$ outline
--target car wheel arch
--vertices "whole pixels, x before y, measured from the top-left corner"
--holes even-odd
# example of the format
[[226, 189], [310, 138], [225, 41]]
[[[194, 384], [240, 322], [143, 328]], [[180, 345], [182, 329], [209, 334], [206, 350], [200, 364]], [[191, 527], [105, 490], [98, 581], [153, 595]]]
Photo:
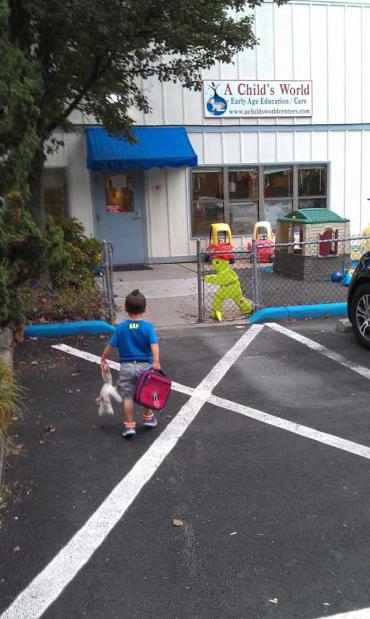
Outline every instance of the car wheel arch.
[[[354, 288], [349, 309], [350, 318], [355, 336], [359, 344], [368, 349], [370, 349], [370, 320], [369, 301], [364, 303], [362, 299], [366, 296], [370, 297], [370, 278], [362, 278]], [[357, 311], [361, 303], [361, 312]]]

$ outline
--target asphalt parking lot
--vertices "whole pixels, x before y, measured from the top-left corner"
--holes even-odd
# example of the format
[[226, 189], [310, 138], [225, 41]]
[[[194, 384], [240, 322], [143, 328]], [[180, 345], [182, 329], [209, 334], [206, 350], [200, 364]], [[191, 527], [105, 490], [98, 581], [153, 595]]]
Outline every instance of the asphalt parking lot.
[[370, 616], [370, 487], [369, 352], [358, 347], [352, 334], [336, 333], [334, 319], [249, 327], [225, 326], [161, 330], [161, 364], [175, 382], [169, 405], [155, 430], [140, 430], [130, 443], [120, 438], [121, 416], [116, 404], [116, 416], [99, 418], [94, 399], [102, 386], [97, 361], [106, 338], [31, 339], [16, 350], [16, 375], [27, 388], [25, 422], [13, 430], [13, 442], [20, 452], [10, 459], [4, 478], [12, 493], [1, 513], [3, 525], [0, 538], [0, 618], [25, 617], [115, 619], [120, 617], [177, 619], [313, 619], [336, 616], [357, 619]]

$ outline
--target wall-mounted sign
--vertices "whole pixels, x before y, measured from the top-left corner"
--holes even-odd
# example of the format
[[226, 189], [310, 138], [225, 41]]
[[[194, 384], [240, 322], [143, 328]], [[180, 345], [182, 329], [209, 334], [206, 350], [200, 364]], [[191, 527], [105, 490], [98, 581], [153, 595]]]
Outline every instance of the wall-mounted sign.
[[132, 179], [130, 175], [118, 174], [105, 177], [106, 213], [134, 212], [134, 202], [132, 184]]
[[203, 80], [204, 116], [208, 118], [274, 117], [312, 117], [312, 81], [271, 81], [221, 80], [215, 81]]

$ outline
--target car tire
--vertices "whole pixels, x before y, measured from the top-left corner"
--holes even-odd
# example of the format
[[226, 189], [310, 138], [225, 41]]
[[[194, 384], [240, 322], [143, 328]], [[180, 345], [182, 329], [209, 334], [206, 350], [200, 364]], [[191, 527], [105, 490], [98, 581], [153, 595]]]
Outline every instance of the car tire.
[[370, 350], [370, 283], [364, 283], [356, 291], [351, 302], [350, 313], [351, 321], [356, 338], [360, 345]]

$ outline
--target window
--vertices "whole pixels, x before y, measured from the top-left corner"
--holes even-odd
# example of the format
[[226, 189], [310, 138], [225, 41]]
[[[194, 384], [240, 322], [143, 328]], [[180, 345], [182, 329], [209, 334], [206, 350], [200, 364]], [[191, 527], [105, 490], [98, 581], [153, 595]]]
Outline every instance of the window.
[[132, 178], [130, 175], [122, 174], [116, 174], [116, 175], [105, 176], [105, 192], [106, 212], [111, 214], [113, 213], [134, 212], [134, 198], [132, 182]]
[[265, 215], [265, 219], [271, 223], [272, 231], [276, 231], [277, 219], [283, 216], [293, 210], [293, 166], [278, 167], [264, 168], [264, 193]]
[[259, 189], [258, 182], [259, 176], [258, 169], [234, 170], [229, 170], [229, 194], [230, 200], [239, 200], [254, 199], [258, 200]]
[[264, 195], [265, 199], [282, 197], [285, 198], [293, 196], [293, 168], [289, 166], [290, 167], [270, 168], [264, 168]]
[[224, 167], [216, 169], [195, 169], [192, 174], [192, 233], [194, 237], [208, 236], [211, 223], [224, 222], [230, 225], [234, 235], [251, 235], [255, 222], [265, 220], [270, 222], [273, 230], [276, 231], [277, 219], [298, 208], [325, 208], [327, 204], [327, 168], [326, 164], [314, 165], [283, 165], [270, 166], [232, 167]]
[[254, 224], [258, 218], [259, 173], [258, 168], [254, 169], [247, 169], [229, 170], [228, 177], [229, 204], [230, 214], [230, 224], [233, 233], [239, 235], [248, 235], [252, 234]]
[[193, 191], [192, 212], [192, 227], [194, 236], [208, 236], [211, 223], [218, 223], [224, 221], [224, 205], [223, 194], [222, 171], [197, 171], [192, 174]]
[[315, 167], [307, 166], [307, 167], [298, 167], [298, 208], [326, 208], [327, 180], [327, 173], [326, 166]]
[[67, 216], [66, 182], [64, 169], [44, 169], [42, 176], [42, 194], [46, 212], [53, 217], [63, 217]]

